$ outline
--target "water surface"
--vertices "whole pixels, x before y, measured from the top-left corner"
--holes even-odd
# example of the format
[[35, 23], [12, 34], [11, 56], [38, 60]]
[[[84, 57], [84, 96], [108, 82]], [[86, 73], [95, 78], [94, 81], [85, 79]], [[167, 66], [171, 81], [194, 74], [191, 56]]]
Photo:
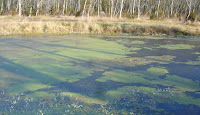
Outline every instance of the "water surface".
[[200, 40], [168, 38], [154, 37], [99, 37], [67, 35], [68, 36], [30, 36], [0, 37], [0, 114], [96, 114], [175, 114], [187, 114], [198, 115], [200, 112]]

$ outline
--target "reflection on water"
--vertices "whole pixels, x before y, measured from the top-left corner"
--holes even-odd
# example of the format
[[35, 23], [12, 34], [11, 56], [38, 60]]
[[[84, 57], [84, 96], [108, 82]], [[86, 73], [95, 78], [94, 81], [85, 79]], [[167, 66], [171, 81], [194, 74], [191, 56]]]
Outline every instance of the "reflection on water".
[[169, 38], [167, 39], [138, 38], [122, 38], [118, 37], [112, 38], [104, 37], [100, 38], [79, 36], [69, 36], [57, 36], [17, 37], [10, 37], [0, 38], [0, 114], [190, 114], [197, 115], [200, 111], [200, 41], [178, 40]]

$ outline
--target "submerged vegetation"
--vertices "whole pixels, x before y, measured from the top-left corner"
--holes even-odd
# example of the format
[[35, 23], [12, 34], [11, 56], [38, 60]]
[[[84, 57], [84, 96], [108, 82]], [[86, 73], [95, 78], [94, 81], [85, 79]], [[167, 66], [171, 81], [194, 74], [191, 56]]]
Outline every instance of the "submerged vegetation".
[[199, 91], [200, 87], [199, 70], [200, 62], [199, 47], [200, 44], [198, 40], [193, 41], [162, 38], [157, 38], [139, 36], [128, 38], [124, 37], [122, 38], [117, 36], [109, 38], [103, 36], [97, 38], [85, 36], [80, 36], [68, 35], [66, 36], [44, 36], [20, 37], [22, 36], [11, 37], [11, 36], [0, 38], [0, 114], [88, 114], [99, 114], [97, 115], [107, 114], [180, 114], [188, 111], [194, 114], [199, 113], [200, 104]]
[[160, 48], [164, 48], [172, 50], [183, 49], [191, 49], [195, 47], [196, 46], [184, 44], [176, 44], [174, 45], [161, 45]]

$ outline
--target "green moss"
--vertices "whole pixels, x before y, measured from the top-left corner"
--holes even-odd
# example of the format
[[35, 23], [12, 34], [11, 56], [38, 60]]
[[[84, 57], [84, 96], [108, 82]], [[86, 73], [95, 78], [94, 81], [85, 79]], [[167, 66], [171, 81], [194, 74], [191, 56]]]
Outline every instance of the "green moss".
[[[138, 94], [139, 93], [144, 94], [148, 94], [150, 95], [151, 94], [152, 96], [153, 92], [156, 92], [156, 90], [157, 89], [148, 87], [140, 86], [141, 87], [133, 86], [124, 86], [126, 87], [122, 87], [115, 90], [108, 91], [102, 96], [104, 100], [105, 99], [109, 99], [109, 101], [114, 102], [115, 102], [120, 99], [123, 98], [124, 98], [128, 97], [129, 99], [137, 101], [138, 97], [137, 98]], [[149, 106], [147, 105], [142, 105], [145, 106]]]
[[129, 40], [125, 39], [123, 40], [119, 39], [121, 40], [117, 40], [118, 43], [126, 45], [142, 45], [146, 43], [144, 41], [134, 40]]
[[187, 96], [186, 94], [183, 94], [179, 95], [175, 95], [177, 96], [173, 98], [174, 101], [178, 103], [187, 105], [192, 104], [196, 105], [200, 107], [200, 99], [198, 98], [194, 98], [190, 96]]
[[196, 52], [192, 54], [200, 55], [200, 52]]
[[27, 97], [37, 99], [42, 99], [40, 98], [47, 99], [51, 99], [55, 98], [55, 94], [50, 94], [46, 92], [34, 92], [33, 94], [29, 94], [25, 96]]
[[200, 65], [200, 61], [188, 61], [190, 62], [185, 62], [185, 64], [192, 65]]
[[[166, 67], [149, 67], [149, 65], [155, 64], [183, 63], [197, 65], [199, 64], [200, 57], [198, 57], [196, 61], [186, 62], [178, 62], [174, 61], [175, 56], [166, 55], [158, 56], [130, 57], [126, 54], [141, 53], [143, 52], [136, 52], [143, 48], [151, 50], [155, 49], [145, 42], [141, 40], [137, 40], [137, 38], [129, 40], [125, 39], [120, 41], [108, 41], [100, 39], [94, 39], [83, 36], [65, 36], [63, 37], [51, 36], [46, 39], [42, 36], [37, 39], [23, 39], [23, 42], [11, 41], [9, 43], [0, 43], [0, 52], [1, 56], [0, 61], [0, 88], [5, 90], [12, 96], [26, 92], [28, 93], [27, 97], [38, 99], [54, 99], [55, 95], [51, 93], [45, 92], [46, 88], [50, 88], [51, 92], [60, 92], [62, 91], [53, 90], [58, 88], [51, 88], [54, 84], [59, 85], [60, 82], [68, 82], [71, 84], [77, 84], [72, 82], [79, 81], [84, 78], [91, 77], [95, 72], [104, 71], [103, 76], [97, 79], [98, 82], [106, 82], [111, 81], [116, 82], [120, 82], [127, 85], [136, 83], [136, 86], [127, 86], [112, 90], [105, 92], [101, 92], [97, 94], [98, 98], [90, 97], [80, 94], [82, 93], [62, 92], [61, 95], [70, 97], [70, 101], [76, 103], [83, 102], [87, 105], [100, 104], [105, 104], [107, 100], [111, 104], [123, 98], [127, 98], [135, 102], [134, 104], [138, 105], [137, 101], [141, 101], [139, 97], [148, 96], [146, 103], [153, 102], [151, 101], [160, 103], [169, 102], [169, 100], [183, 104], [192, 104], [199, 105], [199, 100], [184, 94], [188, 91], [192, 92], [200, 90], [199, 82], [193, 80], [170, 74]], [[168, 49], [184, 49], [195, 48], [191, 45], [179, 44], [181, 45], [164, 45], [164, 48], [171, 47]], [[131, 72], [123, 70], [127, 68], [134, 67], [134, 71]], [[160, 88], [161, 85], [170, 88], [165, 88], [161, 91], [156, 88]], [[143, 103], [142, 103], [140, 107], [150, 107]], [[138, 36], [138, 38], [145, 39], [149, 37], [144, 37]], [[137, 71], [140, 67], [144, 70]], [[166, 75], [163, 79], [159, 76]], [[165, 39], [160, 37], [157, 39]], [[153, 37], [148, 39], [155, 39]], [[124, 47], [128, 45], [131, 47]], [[198, 53], [194, 54], [198, 56]], [[146, 69], [147, 65], [149, 69]], [[120, 70], [120, 67], [124, 69]]]
[[79, 94], [79, 93], [66, 92], [62, 92], [61, 95], [64, 96], [69, 96], [72, 100], [76, 100], [90, 104], [104, 104], [107, 103], [103, 101], [95, 98], [93, 98]]
[[164, 63], [168, 63], [169, 61], [173, 61], [174, 58], [176, 58], [176, 56], [166, 55], [162, 55], [164, 56], [146, 56], [143, 58], [156, 61], [158, 63], [162, 63], [160, 64]]
[[196, 46], [192, 45], [184, 44], [177, 44], [175, 45], [169, 44], [167, 45], [161, 45], [157, 48], [163, 48], [171, 50], [185, 49], [192, 49]]
[[[182, 92], [172, 89], [163, 90], [159, 90], [154, 88], [141, 86], [124, 86], [126, 87], [119, 88], [116, 90], [109, 91], [104, 95], [108, 98], [110, 98], [114, 100], [115, 101], [121, 97], [131, 96], [133, 98], [137, 98], [133, 96], [138, 96], [133, 94], [136, 93], [148, 94], [150, 100], [154, 100], [155, 102], [164, 103], [162, 102], [167, 102], [166, 98], [169, 99], [173, 100], [173, 101], [178, 103], [180, 104], [184, 104], [188, 105], [189, 104], [193, 104], [199, 106], [200, 106], [200, 99], [198, 98], [193, 98], [187, 95]], [[176, 82], [175, 80], [174, 82]], [[172, 95], [173, 93], [173, 97]]]
[[148, 80], [147, 80], [142, 77], [145, 77], [141, 74], [140, 73], [128, 72], [121, 70], [115, 70], [111, 71], [108, 71], [103, 74], [105, 76], [97, 79], [95, 80], [97, 81], [102, 82], [111, 81], [109, 80], [113, 81], [127, 83], [148, 83]]
[[17, 95], [21, 93], [23, 93], [29, 91], [35, 91], [41, 89], [48, 88], [52, 87], [50, 86], [39, 83], [35, 83], [29, 82], [31, 83], [24, 83], [18, 84], [14, 86], [9, 88], [8, 90], [10, 93], [10, 95]]
[[147, 71], [153, 74], [160, 75], [164, 75], [169, 72], [168, 71], [168, 70], [164, 68], [150, 67], [152, 68], [147, 69]]
[[171, 75], [167, 75], [167, 77], [162, 80], [153, 81], [154, 83], [166, 86], [172, 86], [176, 88], [177, 89], [182, 92], [189, 91], [197, 91], [200, 87], [198, 83], [193, 81], [193, 80], [180, 77], [181, 76]]
[[17, 84], [21, 81], [31, 81], [31, 79], [23, 76], [18, 75], [12, 72], [7, 71], [2, 69], [0, 69], [0, 85], [1, 89], [3, 89], [8, 87], [13, 84]]

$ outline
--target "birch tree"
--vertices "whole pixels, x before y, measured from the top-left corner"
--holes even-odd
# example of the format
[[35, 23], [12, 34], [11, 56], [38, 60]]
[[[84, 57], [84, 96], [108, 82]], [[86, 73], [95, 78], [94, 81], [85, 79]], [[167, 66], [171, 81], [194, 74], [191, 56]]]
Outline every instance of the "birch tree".
[[20, 0], [18, 0], [19, 10], [19, 16], [22, 16], [22, 1]]

